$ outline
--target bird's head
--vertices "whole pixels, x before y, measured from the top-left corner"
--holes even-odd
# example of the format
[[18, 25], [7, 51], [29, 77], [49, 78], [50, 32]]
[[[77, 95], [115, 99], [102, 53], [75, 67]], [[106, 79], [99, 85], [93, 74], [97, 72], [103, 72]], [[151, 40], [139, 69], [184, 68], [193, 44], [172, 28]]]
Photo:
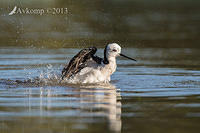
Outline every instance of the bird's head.
[[115, 57], [120, 55], [121, 51], [121, 47], [116, 43], [110, 43], [112, 44], [108, 44], [105, 48], [104, 53], [105, 53], [107, 58], [111, 57]]
[[116, 43], [112, 43], [110, 44], [109, 44], [105, 47], [104, 52], [104, 63], [107, 64], [109, 63], [109, 59], [114, 57], [114, 58], [118, 56], [122, 56], [129, 59], [136, 61], [135, 59], [129, 57], [124, 55], [125, 54], [121, 54], [121, 47]]

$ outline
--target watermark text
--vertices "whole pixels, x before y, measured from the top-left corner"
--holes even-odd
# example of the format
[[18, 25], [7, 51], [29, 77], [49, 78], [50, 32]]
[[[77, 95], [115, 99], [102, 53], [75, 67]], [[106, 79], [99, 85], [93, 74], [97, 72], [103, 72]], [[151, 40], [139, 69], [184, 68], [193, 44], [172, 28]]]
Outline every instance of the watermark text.
[[22, 14], [31, 15], [64, 15], [68, 14], [68, 9], [66, 8], [23, 8], [15, 6], [12, 10], [8, 15]]

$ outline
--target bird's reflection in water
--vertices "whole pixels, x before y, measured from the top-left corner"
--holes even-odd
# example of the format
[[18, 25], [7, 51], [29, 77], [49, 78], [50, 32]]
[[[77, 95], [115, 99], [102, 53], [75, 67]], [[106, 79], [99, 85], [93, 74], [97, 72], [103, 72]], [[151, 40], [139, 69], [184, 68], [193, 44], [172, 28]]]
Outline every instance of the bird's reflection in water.
[[[98, 113], [101, 115], [106, 116], [109, 122], [109, 126], [110, 130], [118, 132], [122, 131], [121, 130], [122, 123], [121, 122], [121, 103], [120, 99], [121, 99], [120, 93], [116, 87], [114, 85], [110, 84], [102, 84], [104, 85], [93, 86], [93, 85], [81, 87], [83, 88], [79, 90], [82, 93], [86, 93], [83, 95], [81, 95], [81, 102], [90, 103], [91, 103], [93, 107], [91, 108], [97, 108], [104, 111], [99, 112], [95, 112]], [[86, 87], [88, 88], [85, 88]], [[95, 88], [97, 89], [94, 89]]]

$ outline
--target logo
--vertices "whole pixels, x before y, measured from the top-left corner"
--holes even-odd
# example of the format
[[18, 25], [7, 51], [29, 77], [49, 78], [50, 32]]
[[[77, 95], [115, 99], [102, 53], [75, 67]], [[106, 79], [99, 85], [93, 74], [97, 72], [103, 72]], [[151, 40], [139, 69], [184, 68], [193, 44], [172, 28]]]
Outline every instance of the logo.
[[12, 15], [16, 13], [17, 7], [16, 5], [11, 12], [10, 11], [9, 15]]

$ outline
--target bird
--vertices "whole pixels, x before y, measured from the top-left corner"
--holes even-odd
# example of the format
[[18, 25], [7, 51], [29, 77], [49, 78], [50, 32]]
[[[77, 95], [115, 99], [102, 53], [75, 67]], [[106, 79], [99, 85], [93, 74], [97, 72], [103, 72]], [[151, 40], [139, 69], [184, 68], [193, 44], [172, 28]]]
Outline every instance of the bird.
[[122, 56], [131, 60], [136, 61], [136, 60], [121, 53], [121, 47], [116, 43], [111, 43], [107, 45], [106, 44], [104, 51], [104, 58], [99, 57], [94, 54], [98, 51], [96, 47], [91, 47], [83, 49], [70, 60], [68, 64], [65, 65], [62, 71], [61, 78], [61, 83], [62, 81], [66, 81], [69, 83], [87, 83], [91, 84], [96, 83], [109, 83], [111, 79], [111, 75], [116, 71], [117, 66], [116, 61], [116, 57], [121, 56]]

